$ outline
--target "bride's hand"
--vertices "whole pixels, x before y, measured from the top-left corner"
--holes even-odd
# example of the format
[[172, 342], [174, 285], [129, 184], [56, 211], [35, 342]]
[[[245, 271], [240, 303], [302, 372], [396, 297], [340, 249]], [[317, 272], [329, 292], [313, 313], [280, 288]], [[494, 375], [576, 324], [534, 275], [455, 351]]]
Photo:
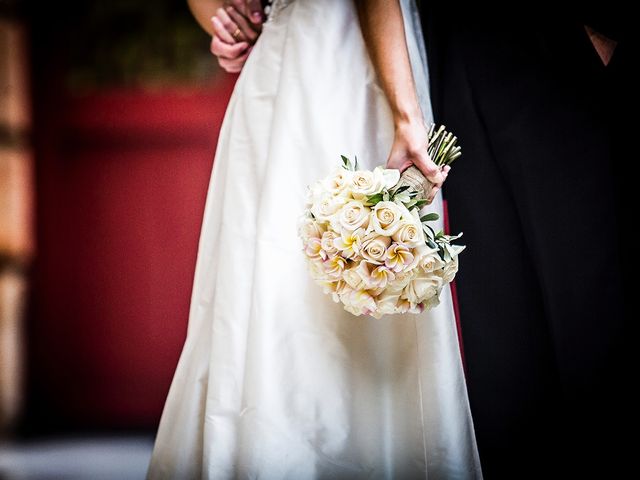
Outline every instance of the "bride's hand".
[[219, 65], [228, 72], [236, 73], [241, 70], [252, 48], [260, 33], [261, 27], [261, 23], [255, 24], [250, 22], [246, 16], [242, 13], [233, 5], [229, 5], [225, 8], [219, 8], [211, 19], [213, 27], [214, 33], [211, 44], [211, 52], [218, 57]]
[[435, 164], [427, 153], [428, 139], [428, 131], [422, 120], [401, 122], [396, 124], [394, 140], [386, 167], [391, 168], [398, 169], [401, 173], [412, 165], [415, 165], [428, 180], [434, 185], [427, 199], [430, 204], [446, 179], [450, 169], [449, 165], [441, 168]]

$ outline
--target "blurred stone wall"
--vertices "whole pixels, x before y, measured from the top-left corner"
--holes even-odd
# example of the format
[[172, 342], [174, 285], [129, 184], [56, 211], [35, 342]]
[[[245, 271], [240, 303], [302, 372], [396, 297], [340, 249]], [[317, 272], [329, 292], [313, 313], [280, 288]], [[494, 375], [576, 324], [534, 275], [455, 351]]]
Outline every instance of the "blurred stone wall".
[[22, 400], [23, 374], [23, 322], [28, 287], [27, 274], [34, 249], [32, 213], [33, 198], [32, 167], [32, 152], [29, 144], [30, 116], [29, 88], [27, 70], [28, 62], [25, 30], [19, 18], [11, 9], [3, 8], [0, 12], [0, 435], [9, 431], [18, 417]]

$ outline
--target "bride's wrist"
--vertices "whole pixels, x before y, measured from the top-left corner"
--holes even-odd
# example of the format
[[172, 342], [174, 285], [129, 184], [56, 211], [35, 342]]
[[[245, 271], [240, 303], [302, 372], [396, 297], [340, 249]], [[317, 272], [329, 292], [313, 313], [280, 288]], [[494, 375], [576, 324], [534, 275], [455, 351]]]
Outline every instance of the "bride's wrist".
[[421, 112], [419, 111], [407, 112], [400, 114], [395, 114], [393, 119], [395, 131], [397, 132], [418, 127], [424, 127], [424, 121]]

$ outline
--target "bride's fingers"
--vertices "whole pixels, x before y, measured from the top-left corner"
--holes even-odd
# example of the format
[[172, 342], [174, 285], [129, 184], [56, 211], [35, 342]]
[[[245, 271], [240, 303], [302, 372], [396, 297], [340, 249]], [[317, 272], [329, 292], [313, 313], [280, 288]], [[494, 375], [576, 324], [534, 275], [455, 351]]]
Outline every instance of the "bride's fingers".
[[241, 42], [237, 43], [231, 45], [222, 41], [217, 35], [214, 35], [211, 42], [211, 52], [215, 55], [220, 58], [235, 59], [242, 55], [249, 46], [249, 44], [245, 42]]
[[255, 26], [262, 24], [264, 18], [261, 0], [225, 0], [225, 5], [233, 6], [237, 12], [249, 19]]
[[434, 186], [433, 186], [427, 199], [427, 203], [430, 204], [432, 203], [435, 198], [435, 197], [440, 189], [441, 188], [437, 185], [436, 185]]
[[232, 19], [227, 11], [223, 8], [219, 8], [216, 12], [216, 16], [219, 20], [226, 31], [228, 32], [232, 39], [232, 43], [243, 41], [247, 40], [242, 30], [236, 22]]
[[421, 159], [421, 161], [415, 162], [416, 167], [418, 167], [422, 174], [431, 182], [435, 184], [441, 184], [444, 180], [446, 178], [446, 174], [429, 158], [425, 159]]
[[228, 44], [235, 44], [236, 41], [231, 34], [223, 25], [219, 18], [215, 15], [212, 19], [213, 28], [216, 35], [224, 42]]
[[242, 15], [233, 7], [227, 7], [227, 12], [232, 21], [236, 24], [242, 33], [244, 38], [252, 42], [257, 38], [258, 34], [254, 28], [250, 26], [246, 18]]
[[227, 58], [219, 58], [218, 62], [222, 68], [226, 71], [230, 73], [238, 73], [244, 67], [244, 63], [249, 55], [248, 52], [240, 57], [231, 60]]
[[261, 24], [264, 20], [262, 7], [261, 0], [246, 0], [246, 5], [247, 5], [252, 23], [257, 24]]

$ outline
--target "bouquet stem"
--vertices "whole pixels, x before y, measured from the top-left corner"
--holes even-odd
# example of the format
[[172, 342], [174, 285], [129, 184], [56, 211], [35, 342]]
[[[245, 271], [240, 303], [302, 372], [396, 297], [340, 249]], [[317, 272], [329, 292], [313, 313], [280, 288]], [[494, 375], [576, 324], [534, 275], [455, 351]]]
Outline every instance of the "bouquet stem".
[[[444, 126], [440, 126], [436, 131], [435, 124], [432, 124], [429, 130], [427, 152], [436, 165], [440, 167], [451, 164], [455, 160], [462, 154], [460, 146], [456, 145], [457, 141], [457, 137], [446, 131]], [[414, 164], [403, 171], [397, 184], [396, 187], [408, 186], [412, 189], [418, 192], [417, 198], [423, 199], [427, 199], [433, 187], [433, 185]]]

